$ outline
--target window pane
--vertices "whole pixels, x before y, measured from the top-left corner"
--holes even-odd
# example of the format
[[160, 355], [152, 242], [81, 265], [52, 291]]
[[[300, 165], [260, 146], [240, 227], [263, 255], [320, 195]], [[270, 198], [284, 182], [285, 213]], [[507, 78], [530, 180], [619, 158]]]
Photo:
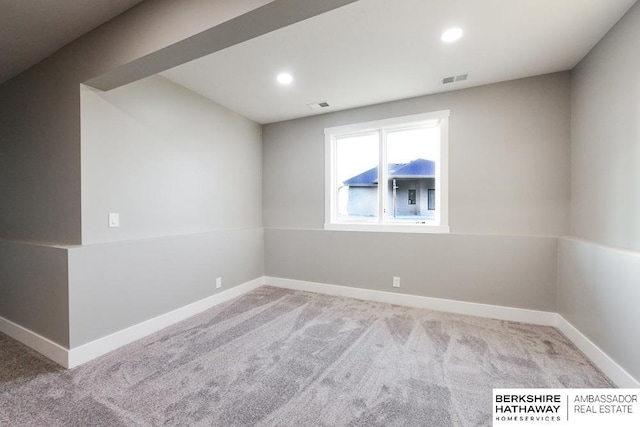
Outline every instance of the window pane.
[[336, 166], [337, 178], [337, 220], [377, 220], [379, 207], [378, 196], [379, 135], [375, 133], [341, 138], [336, 139], [336, 156], [337, 162]]
[[438, 127], [429, 127], [387, 132], [387, 171], [388, 175], [386, 211], [385, 219], [393, 221], [409, 221], [413, 222], [434, 221], [436, 217], [436, 180], [437, 162], [439, 158], [439, 144], [440, 132]]

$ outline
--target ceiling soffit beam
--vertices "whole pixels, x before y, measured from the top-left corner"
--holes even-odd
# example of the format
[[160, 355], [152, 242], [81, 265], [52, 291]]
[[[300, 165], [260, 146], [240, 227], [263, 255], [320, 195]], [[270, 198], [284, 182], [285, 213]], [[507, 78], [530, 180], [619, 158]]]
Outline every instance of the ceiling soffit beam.
[[108, 91], [188, 62], [251, 39], [357, 1], [353, 0], [275, 0], [267, 4], [186, 39], [113, 69], [106, 73], [85, 82], [85, 84], [99, 90]]

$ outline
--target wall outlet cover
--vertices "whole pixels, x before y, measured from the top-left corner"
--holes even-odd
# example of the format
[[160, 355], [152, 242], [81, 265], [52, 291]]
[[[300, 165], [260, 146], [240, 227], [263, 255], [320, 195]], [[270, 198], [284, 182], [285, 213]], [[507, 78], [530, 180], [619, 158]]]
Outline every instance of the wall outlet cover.
[[119, 227], [119, 213], [109, 213], [108, 219], [109, 228], [114, 228]]

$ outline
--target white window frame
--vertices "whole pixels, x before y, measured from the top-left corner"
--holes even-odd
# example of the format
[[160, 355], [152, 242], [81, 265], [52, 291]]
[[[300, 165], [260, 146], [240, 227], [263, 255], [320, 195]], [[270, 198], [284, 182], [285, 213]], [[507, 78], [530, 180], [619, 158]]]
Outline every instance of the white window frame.
[[[448, 191], [449, 123], [450, 109], [432, 112], [341, 126], [325, 128], [325, 222], [324, 229], [328, 230], [394, 232], [425, 233], [449, 233], [448, 212]], [[380, 189], [387, 182], [388, 172], [387, 168], [380, 165], [386, 165], [386, 133], [391, 131], [426, 126], [424, 125], [439, 126], [441, 131], [440, 140], [440, 158], [436, 165], [436, 225], [432, 223], [424, 223], [410, 222], [405, 220], [396, 222], [385, 220], [384, 210], [387, 202], [387, 192]], [[379, 157], [379, 214], [377, 219], [371, 221], [365, 220], [338, 220], [337, 215], [337, 158], [336, 149], [337, 139], [346, 137], [350, 135], [359, 135], [366, 133], [380, 133]]]

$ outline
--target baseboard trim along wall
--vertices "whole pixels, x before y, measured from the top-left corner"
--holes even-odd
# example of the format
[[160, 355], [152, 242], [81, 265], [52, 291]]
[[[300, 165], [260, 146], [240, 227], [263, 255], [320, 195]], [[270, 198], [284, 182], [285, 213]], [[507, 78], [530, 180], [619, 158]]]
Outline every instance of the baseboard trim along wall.
[[595, 344], [570, 323], [561, 315], [557, 313], [557, 322], [556, 327], [584, 353], [591, 361], [595, 365], [602, 371], [620, 388], [640, 388], [640, 381], [637, 380], [611, 358]]
[[526, 309], [508, 307], [477, 303], [397, 293], [350, 287], [266, 276], [265, 284], [272, 286], [290, 289], [306, 291], [351, 298], [399, 305], [460, 314], [543, 325], [556, 326], [556, 313]]
[[640, 382], [632, 376], [558, 313], [515, 308], [427, 297], [350, 287], [266, 276], [264, 280], [266, 285], [290, 289], [385, 303], [481, 317], [512, 321], [556, 327], [561, 332], [619, 387], [624, 388], [640, 388]]
[[72, 349], [67, 349], [19, 325], [0, 317], [0, 331], [30, 347], [65, 368], [73, 368], [188, 318], [212, 307], [243, 295], [263, 285], [351, 298], [474, 316], [550, 326], [556, 327], [584, 353], [600, 369], [620, 388], [640, 388], [640, 382], [632, 376], [558, 313], [531, 310], [419, 296], [289, 279], [265, 276], [250, 281], [164, 314], [91, 342]]
[[4, 318], [0, 317], [0, 332], [1, 332], [24, 344], [58, 364], [64, 367], [68, 367], [68, 349], [20, 325], [14, 323]]
[[177, 309], [101, 338], [69, 350], [68, 368], [73, 368], [114, 350], [147, 336], [217, 305], [238, 297], [263, 285], [263, 278], [260, 277]]
[[264, 281], [263, 276], [174, 310], [72, 349], [68, 349], [53, 342], [19, 325], [0, 317], [0, 331], [26, 345], [65, 368], [73, 368], [172, 325], [217, 305], [238, 297], [263, 285]]

